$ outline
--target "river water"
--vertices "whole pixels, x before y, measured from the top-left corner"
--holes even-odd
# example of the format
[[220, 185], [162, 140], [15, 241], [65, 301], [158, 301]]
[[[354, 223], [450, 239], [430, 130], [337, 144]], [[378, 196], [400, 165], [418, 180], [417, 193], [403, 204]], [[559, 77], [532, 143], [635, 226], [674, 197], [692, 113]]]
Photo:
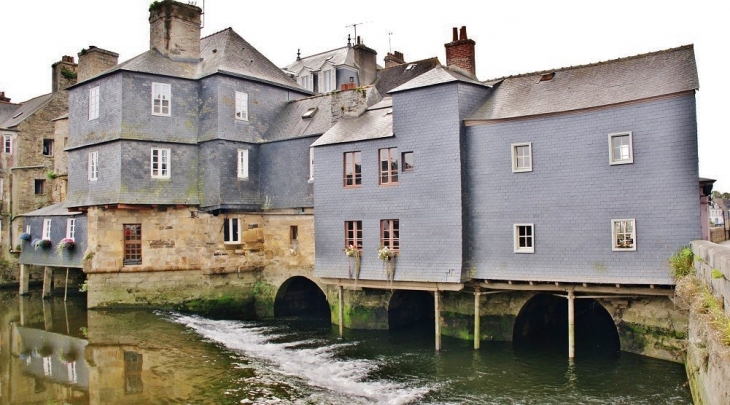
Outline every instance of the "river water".
[[683, 365], [627, 354], [613, 355], [586, 353], [571, 363], [563, 350], [512, 346], [512, 342], [498, 343], [483, 342], [481, 350], [474, 351], [469, 342], [444, 337], [442, 351], [436, 353], [431, 328], [399, 331], [350, 331], [340, 339], [336, 327], [320, 321], [289, 319], [255, 321], [217, 320], [173, 312], [148, 310], [86, 311], [83, 297], [64, 302], [59, 298], [43, 301], [38, 296], [20, 297], [13, 292], [0, 291], [0, 404], [58, 403], [77, 404], [373, 404], [691, 404]]

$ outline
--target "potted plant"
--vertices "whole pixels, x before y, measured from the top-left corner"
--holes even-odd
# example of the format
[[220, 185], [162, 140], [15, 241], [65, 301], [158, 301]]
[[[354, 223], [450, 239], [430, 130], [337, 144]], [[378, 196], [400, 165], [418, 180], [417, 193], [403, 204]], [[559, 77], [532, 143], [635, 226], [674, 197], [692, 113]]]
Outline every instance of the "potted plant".
[[32, 244], [35, 250], [49, 248], [52, 244], [52, 242], [48, 239], [37, 239], [33, 240]]
[[57, 244], [56, 249], [57, 254], [60, 256], [63, 254], [63, 251], [67, 250], [69, 251], [74, 249], [75, 245], [75, 243], [73, 239], [69, 238], [64, 238]]

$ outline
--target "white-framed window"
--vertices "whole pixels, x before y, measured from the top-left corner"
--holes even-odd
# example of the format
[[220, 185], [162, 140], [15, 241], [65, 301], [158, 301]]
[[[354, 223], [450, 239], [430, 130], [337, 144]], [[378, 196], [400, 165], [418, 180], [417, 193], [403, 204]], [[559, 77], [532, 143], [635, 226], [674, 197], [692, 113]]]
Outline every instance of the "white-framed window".
[[534, 231], [534, 224], [531, 223], [527, 224], [524, 223], [520, 224], [514, 224], [514, 253], [534, 253], [534, 246], [535, 238]]
[[244, 92], [240, 92], [236, 91], [235, 94], [235, 119], [237, 120], [248, 121], [248, 94]]
[[224, 244], [240, 244], [241, 242], [240, 222], [242, 222], [237, 218], [224, 218]]
[[10, 154], [12, 153], [12, 144], [13, 138], [12, 140], [12, 135], [6, 134], [7, 135], [3, 135], [3, 153]]
[[170, 178], [170, 149], [152, 148], [151, 151], [151, 178]]
[[636, 251], [636, 228], [635, 219], [611, 219], [612, 235], [612, 251]]
[[31, 225], [26, 225], [25, 229], [25, 233], [30, 234], [31, 234]]
[[310, 146], [309, 151], [309, 179], [308, 179], [311, 183], [314, 179], [313, 180], [314, 160], [314, 148]]
[[248, 179], [249, 173], [248, 153], [248, 149], [239, 149], [237, 153], [237, 177], [241, 179]]
[[333, 67], [332, 69], [327, 69], [322, 71], [321, 75], [322, 81], [321, 92], [330, 92], [336, 89], [336, 71]]
[[310, 75], [304, 75], [299, 77], [299, 85], [305, 89], [312, 91], [312, 76]]
[[69, 218], [67, 219], [66, 230], [66, 238], [68, 238], [74, 240], [75, 236], [75, 231], [76, 219], [74, 218]]
[[171, 116], [171, 85], [164, 83], [158, 83], [152, 82], [152, 115], [163, 116]]
[[88, 157], [88, 180], [92, 181], [96, 181], [98, 178], [98, 151], [89, 152]]
[[512, 172], [528, 172], [532, 171], [532, 164], [531, 145], [531, 141], [526, 143], [516, 143], [511, 145], [512, 167]]
[[608, 135], [609, 145], [610, 165], [626, 164], [633, 163], [632, 131], [627, 132], [613, 133]]
[[89, 120], [99, 119], [99, 94], [100, 88], [97, 86], [89, 89]]
[[53, 221], [49, 218], [47, 218], [43, 220], [42, 237], [42, 239], [46, 239], [50, 240], [51, 238], [51, 221]]

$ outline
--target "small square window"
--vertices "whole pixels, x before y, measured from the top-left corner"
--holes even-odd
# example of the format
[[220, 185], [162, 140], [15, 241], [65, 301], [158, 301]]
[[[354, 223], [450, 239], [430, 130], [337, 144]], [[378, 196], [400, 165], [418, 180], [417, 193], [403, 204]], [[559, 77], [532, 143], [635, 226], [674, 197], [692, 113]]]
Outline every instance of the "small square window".
[[95, 86], [89, 90], [89, 120], [99, 119], [99, 86]]
[[514, 224], [514, 253], [534, 253], [534, 224]]
[[379, 149], [380, 171], [380, 185], [390, 185], [398, 183], [398, 155], [397, 148]]
[[152, 115], [161, 116], [171, 116], [171, 85], [163, 83], [156, 83], [152, 82]]
[[53, 152], [54, 140], [52, 139], [43, 139], [42, 152], [43, 156], [53, 156]]
[[235, 116], [236, 120], [248, 121], [248, 94], [244, 92], [240, 92], [236, 91], [235, 94]]
[[611, 221], [612, 227], [612, 251], [636, 251], [636, 232], [635, 219], [617, 219]]
[[10, 135], [4, 135], [3, 138], [3, 153], [9, 154], [12, 153], [12, 136]]
[[528, 172], [532, 171], [531, 143], [519, 143], [511, 145], [512, 165], [512, 172]]
[[248, 158], [248, 149], [239, 149], [237, 156], [237, 177], [241, 179], [248, 179], [249, 173], [248, 169], [249, 165]]
[[151, 148], [151, 178], [170, 178], [170, 149], [165, 149]]
[[237, 218], [224, 218], [224, 244], [241, 244], [240, 233], [240, 220]]
[[626, 164], [633, 163], [632, 136], [632, 132], [625, 132], [621, 133], [608, 134], [610, 153], [610, 165]]
[[294, 225], [293, 225], [291, 226], [290, 227], [290, 241], [294, 241], [298, 240], [298, 226]]
[[358, 152], [348, 152], [344, 153], [344, 187], [360, 187], [362, 184], [361, 159], [361, 152], [357, 151]]
[[45, 180], [43, 179], [35, 179], [34, 182], [34, 190], [36, 195], [40, 195], [45, 194]]
[[412, 152], [405, 152], [403, 153], [402, 154], [402, 170], [403, 172], [414, 171], [414, 153]]

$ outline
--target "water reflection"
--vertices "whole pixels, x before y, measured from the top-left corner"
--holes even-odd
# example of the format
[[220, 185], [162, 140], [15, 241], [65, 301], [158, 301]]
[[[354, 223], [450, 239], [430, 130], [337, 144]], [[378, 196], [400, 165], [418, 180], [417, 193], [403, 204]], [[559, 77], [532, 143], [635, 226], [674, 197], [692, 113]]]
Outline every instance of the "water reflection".
[[14, 292], [0, 292], [0, 404], [55, 403], [86, 404], [207, 403], [211, 404], [270, 403], [328, 404], [487, 403], [495, 404], [520, 403], [558, 404], [575, 403], [604, 404], [691, 404], [682, 366], [623, 353], [619, 356], [587, 356], [568, 361], [564, 353], [526, 346], [516, 351], [511, 343], [488, 343], [480, 351], [471, 350], [471, 342], [445, 338], [443, 352], [434, 353], [432, 330], [413, 328], [396, 333], [380, 331], [347, 331], [344, 340], [327, 323], [299, 322], [291, 319], [254, 322], [219, 320], [151, 310], [86, 311], [84, 300], [42, 300], [38, 297], [19, 297]]

